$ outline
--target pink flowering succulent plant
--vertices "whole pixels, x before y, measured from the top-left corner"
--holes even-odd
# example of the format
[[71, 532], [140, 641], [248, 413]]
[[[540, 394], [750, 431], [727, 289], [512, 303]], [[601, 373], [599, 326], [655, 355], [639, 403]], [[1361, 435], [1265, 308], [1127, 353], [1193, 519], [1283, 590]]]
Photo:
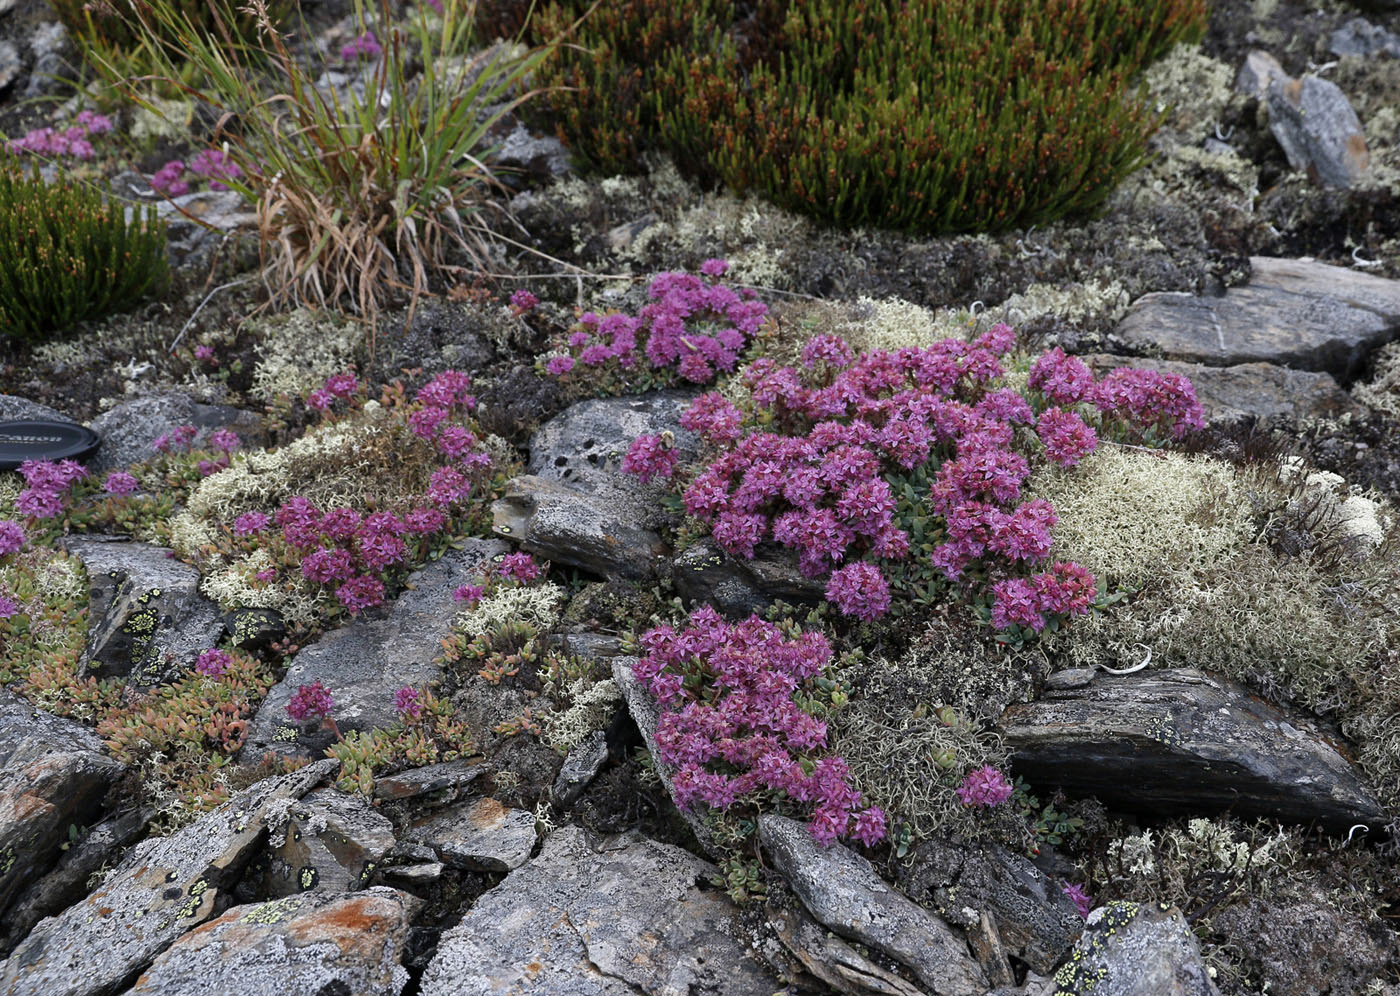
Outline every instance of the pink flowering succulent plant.
[[801, 708], [799, 701], [831, 664], [831, 648], [825, 637], [812, 630], [787, 638], [779, 627], [756, 616], [735, 624], [728, 622], [709, 606], [693, 612], [683, 630], [662, 625], [641, 637], [645, 654], [634, 664], [634, 674], [664, 707], [656, 733], [658, 759], [675, 769], [672, 783], [676, 805], [688, 810], [698, 802], [719, 811], [772, 793], [811, 808], [811, 833], [824, 845], [846, 836], [871, 846], [885, 837], [885, 815], [879, 808], [862, 806], [862, 794], [851, 787], [847, 766], [840, 757], [822, 756], [827, 740], [827, 723]]

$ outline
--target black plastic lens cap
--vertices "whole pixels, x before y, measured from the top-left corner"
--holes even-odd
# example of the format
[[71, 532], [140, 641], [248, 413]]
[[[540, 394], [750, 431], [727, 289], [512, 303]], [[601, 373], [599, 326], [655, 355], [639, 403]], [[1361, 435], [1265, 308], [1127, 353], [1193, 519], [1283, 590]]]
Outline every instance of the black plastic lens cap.
[[101, 438], [89, 429], [76, 423], [41, 419], [0, 422], [0, 470], [15, 470], [26, 460], [40, 460], [83, 459], [92, 454], [100, 444]]

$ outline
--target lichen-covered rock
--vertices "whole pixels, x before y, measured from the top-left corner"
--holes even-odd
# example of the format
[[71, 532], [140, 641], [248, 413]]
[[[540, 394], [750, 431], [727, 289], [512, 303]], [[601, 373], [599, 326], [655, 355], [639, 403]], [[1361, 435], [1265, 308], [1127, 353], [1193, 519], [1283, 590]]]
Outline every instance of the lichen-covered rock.
[[669, 996], [690, 993], [722, 993], [726, 996], [769, 996], [781, 987], [742, 944], [735, 909], [721, 893], [697, 887], [717, 871], [712, 865], [676, 847], [640, 838], [621, 837], [596, 845], [584, 830], [570, 825], [548, 836], [539, 855], [477, 900], [458, 925], [445, 932], [421, 982], [423, 996], [485, 996], [497, 993], [528, 993], [532, 996]]
[[695, 395], [687, 392], [658, 392], [639, 396], [589, 400], [575, 404], [540, 428], [530, 439], [528, 470], [531, 475], [588, 489], [594, 484], [611, 482], [623, 477], [620, 463], [634, 440], [644, 434], [672, 433], [678, 457], [682, 463], [695, 459], [699, 449], [698, 437], [681, 427], [679, 420]]
[[1242, 817], [1258, 816], [1295, 823], [1316, 822], [1343, 835], [1355, 824], [1383, 825], [1384, 813], [1345, 758], [1304, 719], [1265, 702], [1234, 681], [1192, 669], [1164, 669], [1117, 676], [1076, 668], [1052, 676], [1038, 702], [1011, 704], [1000, 720], [1016, 771], [1034, 784], [1060, 786], [1073, 795], [1091, 795], [1118, 808], [1162, 814], [1230, 811]]
[[8, 910], [24, 889], [51, 869], [67, 841], [70, 827], [83, 828], [93, 821], [109, 788], [123, 773], [126, 766], [104, 754], [102, 741], [84, 725], [37, 710], [16, 696], [0, 690], [0, 923], [4, 923], [6, 940], [16, 940]]
[[124, 470], [155, 455], [153, 444], [161, 435], [167, 435], [180, 425], [195, 425], [200, 431], [194, 440], [197, 447], [212, 429], [231, 428], [247, 443], [261, 442], [265, 435], [257, 415], [226, 406], [198, 404], [185, 394], [172, 392], [121, 402], [93, 420], [89, 427], [103, 439], [102, 444], [87, 464], [92, 473], [100, 475], [112, 470]]
[[448, 635], [461, 606], [452, 599], [455, 588], [479, 578], [495, 558], [510, 549], [500, 541], [471, 539], [410, 576], [407, 588], [390, 607], [386, 618], [364, 618], [329, 634], [296, 654], [282, 682], [272, 688], [251, 723], [243, 757], [256, 759], [266, 752], [317, 757], [334, 737], [311, 722], [304, 731], [290, 720], [285, 709], [299, 687], [319, 681], [334, 692], [335, 706], [332, 714], [342, 732], [388, 726], [398, 719], [393, 707], [394, 693], [403, 686], [420, 686], [438, 677], [439, 667], [433, 662], [442, 655], [441, 640]]
[[609, 749], [605, 733], [601, 730], [595, 730], [589, 734], [569, 752], [551, 789], [551, 798], [554, 804], [562, 809], [567, 809], [573, 805], [608, 760]]
[[1360, 412], [1362, 408], [1337, 382], [1331, 374], [1292, 369], [1270, 363], [1250, 363], [1219, 367], [1194, 363], [1092, 354], [1081, 357], [1098, 376], [1118, 366], [1129, 366], [1180, 374], [1191, 380], [1208, 421], [1236, 419], [1242, 417], [1262, 419], [1285, 417], [1301, 420], [1321, 417], [1332, 418]]
[[1272, 78], [1268, 86], [1267, 99], [1270, 115], [1270, 128], [1294, 169], [1307, 171], [1314, 180], [1333, 187], [1349, 188], [1366, 178], [1371, 161], [1364, 132], [1350, 101], [1336, 84], [1307, 73], [1301, 79]]
[[214, 646], [225, 628], [218, 607], [200, 593], [200, 572], [172, 557], [170, 549], [100, 537], [70, 537], [62, 542], [68, 553], [82, 560], [90, 581], [90, 626], [87, 643], [80, 661], [80, 674], [101, 677], [127, 677], [133, 685], [150, 686], [177, 679], [190, 669], [201, 652]]
[[1329, 52], [1339, 56], [1357, 56], [1369, 58], [1379, 55], [1400, 58], [1400, 36], [1359, 16], [1350, 19], [1340, 28], [1332, 32], [1328, 44]]
[[1160, 350], [1165, 358], [1216, 366], [1263, 362], [1304, 370], [1324, 371], [1346, 380], [1356, 375], [1370, 352], [1392, 338], [1400, 323], [1400, 282], [1311, 261], [1251, 257], [1253, 276], [1248, 284], [1229, 288], [1221, 298], [1179, 293], [1151, 293], [1134, 302], [1117, 333], [1129, 346]]
[[839, 844], [825, 849], [817, 844], [807, 826], [781, 816], [766, 813], [759, 818], [759, 837], [774, 865], [815, 918], [834, 932], [876, 949], [908, 967], [920, 983], [937, 996], [963, 996], [987, 990], [987, 980], [965, 945], [942, 920], [883, 882], [868, 860]]
[[405, 840], [430, 846], [441, 862], [451, 867], [477, 871], [510, 872], [526, 863], [536, 842], [535, 818], [532, 813], [509, 808], [489, 796], [464, 801], [430, 811], [425, 817], [413, 823], [405, 832]]
[[138, 843], [87, 899], [38, 924], [0, 967], [0, 994], [7, 996], [101, 996], [118, 991], [182, 934], [216, 916], [245, 865], [267, 833], [267, 823], [336, 770], [336, 761], [326, 759], [282, 776], [261, 781], [173, 835]]
[[1042, 974], [1052, 972], [1082, 929], [1083, 920], [1062, 889], [1029, 860], [991, 843], [972, 846], [934, 837], [923, 841], [916, 849], [904, 883], [910, 895], [937, 910], [948, 921], [973, 931], [983, 916], [991, 913], [999, 940], [1008, 952]]
[[445, 804], [459, 799], [466, 787], [487, 771], [485, 764], [459, 760], [410, 769], [375, 779], [374, 798], [400, 800], [432, 795], [434, 804]]
[[16, 395], [0, 394], [0, 421], [43, 419], [61, 421], [72, 421], [67, 416], [48, 406]]
[[270, 840], [263, 853], [255, 857], [236, 894], [244, 901], [287, 896], [307, 892], [342, 892], [363, 889], [384, 857], [396, 844], [392, 824], [359, 794], [348, 794], [329, 787], [309, 793], [287, 810], [285, 823], [269, 827]]
[[791, 908], [770, 916], [769, 925], [784, 948], [796, 958], [802, 969], [839, 992], [867, 996], [926, 996], [925, 992], [897, 975], [875, 964], [849, 944], [814, 921], [799, 908]]
[[1068, 962], [1055, 975], [1055, 996], [1218, 996], [1204, 963], [1197, 942], [1183, 915], [1175, 908], [1115, 901], [1090, 913], [1085, 930]]
[[776, 600], [792, 602], [816, 602], [824, 598], [825, 581], [805, 577], [797, 568], [796, 557], [789, 551], [767, 543], [758, 549], [753, 560], [743, 560], [729, 555], [710, 539], [706, 538], [692, 544], [675, 557], [672, 566], [672, 580], [677, 590], [687, 601], [708, 603], [732, 618], [740, 618], [762, 611]]
[[240, 229], [251, 230], [257, 227], [257, 214], [249, 211], [243, 196], [236, 191], [208, 189], [158, 201], [157, 214], [167, 222], [167, 251], [172, 267], [195, 270], [208, 267], [216, 250], [230, 234]]
[[1266, 97], [1270, 83], [1276, 78], [1288, 79], [1286, 72], [1274, 56], [1261, 50], [1255, 50], [1248, 53], [1237, 74], [1235, 85], [1236, 92], [1261, 100]]
[[333, 996], [400, 996], [410, 978], [401, 963], [412, 917], [422, 901], [392, 888], [377, 887], [357, 893], [317, 893], [234, 907], [220, 917], [185, 935], [156, 960], [129, 992], [154, 996]]

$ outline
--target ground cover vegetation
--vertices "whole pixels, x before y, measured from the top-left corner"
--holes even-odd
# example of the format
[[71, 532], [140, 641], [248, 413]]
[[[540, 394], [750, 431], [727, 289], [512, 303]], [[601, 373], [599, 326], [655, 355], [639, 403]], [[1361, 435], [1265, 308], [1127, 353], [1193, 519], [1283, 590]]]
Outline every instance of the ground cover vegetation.
[[[272, 312], [299, 302], [356, 314], [368, 329], [306, 310], [264, 320], [237, 384], [263, 408], [278, 447], [246, 448], [232, 432], [178, 427], [131, 469], [92, 476], [75, 464], [32, 464], [0, 477], [0, 680], [48, 710], [92, 723], [115, 756], [134, 765], [161, 832], [180, 826], [259, 774], [293, 762], [238, 765], [251, 719], [295, 652], [329, 629], [383, 613], [416, 570], [467, 538], [491, 535], [490, 505], [521, 466], [511, 447], [486, 431], [468, 375], [404, 370], [405, 384], [367, 377], [378, 312], [493, 268], [491, 130], [533, 86], [547, 86], [547, 113], [581, 161], [611, 172], [659, 148], [680, 156], [698, 175], [834, 221], [944, 232], [1017, 226], [1094, 209], [1139, 161], [1154, 119], [1133, 92], [1134, 74], [1173, 43], [1202, 30], [1199, 3], [1027, 5], [1023, 21], [988, 21], [993, 4], [601, 4], [556, 48], [583, 9], [550, 3], [527, 23], [513, 3], [360, 6], [347, 43], [309, 56], [278, 6], [187, 8], [144, 0], [72, 23], [91, 62], [149, 109], [173, 92], [218, 109], [220, 125], [150, 177], [156, 191], [177, 198], [197, 183], [237, 191], [258, 214]], [[775, 604], [766, 614], [727, 619], [660, 586], [621, 600], [609, 624], [638, 656], [633, 672], [662, 708], [656, 750], [675, 802], [729, 850], [718, 884], [742, 902], [764, 893], [753, 819], [771, 810], [805, 818], [819, 841], [857, 844], [900, 880], [932, 838], [990, 839], [1027, 854], [1058, 847], [1081, 861], [1061, 884], [1084, 913], [1095, 899], [1168, 899], [1186, 908], [1226, 980], [1246, 983], [1262, 898], [1336, 902], [1371, 923], [1386, 876], [1361, 848], [1305, 860], [1301, 834], [1201, 820], [1145, 830], [1016, 780], [994, 721], [1057, 666], [1120, 666], [1127, 649], [1151, 645], [1156, 665], [1209, 666], [1337, 722], [1390, 807], [1400, 799], [1400, 693], [1394, 685], [1398, 574], [1391, 508], [1377, 495], [1262, 453], [1229, 460], [1193, 452], [1203, 413], [1184, 377], [1124, 367], [1096, 378], [1080, 360], [972, 313], [934, 322], [905, 301], [865, 302], [875, 317], [853, 324], [815, 306], [781, 309], [718, 258], [689, 271], [647, 272], [622, 308], [615, 293], [569, 299], [548, 283], [468, 299], [510, 316], [538, 374], [564, 401], [678, 388], [697, 393], [681, 424], [702, 440], [697, 460], [682, 461], [672, 433], [642, 435], [619, 459], [672, 513], [674, 549], [707, 537], [733, 558], [788, 555], [829, 606]], [[507, 740], [537, 741], [561, 756], [611, 720], [622, 694], [603, 668], [562, 648], [594, 581], [513, 552], [455, 593], [462, 610], [442, 645], [441, 681], [396, 690], [390, 726], [341, 732], [335, 682], [301, 685], [286, 711], [294, 733], [330, 732], [342, 790], [368, 794], [386, 771], [471, 756]], [[233, 638], [205, 649], [178, 680], [148, 690], [82, 673], [89, 587], [63, 536], [112, 532], [171, 546], [222, 610], [271, 610], [288, 625], [283, 639], [253, 650]], [[140, 217], [126, 223], [146, 255], [119, 256], [130, 294], [105, 300], [70, 266], [67, 301], [90, 301], [94, 317], [160, 289], [158, 226]], [[108, 130], [87, 110], [67, 129], [43, 129], [9, 145], [15, 157], [82, 163]], [[217, 334], [185, 349], [190, 370], [231, 383]], [[931, 66], [898, 41], [916, 29], [941, 39]], [[41, 337], [82, 317], [50, 310], [26, 335]], [[472, 50], [496, 32], [542, 47]], [[131, 59], [166, 81], [159, 93], [136, 86]], [[353, 79], [348, 89], [318, 85], [331, 65]], [[953, 96], [935, 112], [919, 99], [935, 86]], [[979, 93], [1020, 116], [990, 116]], [[901, 52], [902, 76], [884, 70], [889, 50]], [[483, 693], [506, 703], [484, 720]]]

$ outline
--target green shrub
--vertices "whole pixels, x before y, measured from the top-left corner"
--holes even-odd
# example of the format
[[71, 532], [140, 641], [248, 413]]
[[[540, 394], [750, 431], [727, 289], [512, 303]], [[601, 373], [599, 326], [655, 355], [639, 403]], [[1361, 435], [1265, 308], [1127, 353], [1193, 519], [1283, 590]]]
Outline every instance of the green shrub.
[[28, 177], [16, 163], [0, 161], [0, 284], [0, 332], [21, 340], [34, 340], [80, 321], [127, 309], [161, 285], [167, 273], [164, 224], [157, 219], [154, 206], [128, 220], [120, 202], [105, 202], [99, 191], [66, 177], [48, 185], [36, 172]]
[[[586, 165], [602, 171], [630, 171], [648, 149], [664, 150], [697, 174], [832, 222], [940, 232], [997, 229], [1037, 223], [1098, 207], [1120, 179], [1139, 165], [1156, 122], [1132, 87], [1136, 74], [1175, 43], [1200, 37], [1205, 22], [1205, 0], [1030, 0], [1013, 5], [990, 0], [840, 0], [670, 3], [665, 0], [602, 0], [575, 32], [576, 45], [557, 48], [541, 80], [556, 87], [550, 96], [561, 136]], [[568, 0], [544, 7], [532, 29], [542, 38], [566, 31], [588, 5]]]
[[[49, 0], [54, 12], [85, 54], [95, 52], [107, 57], [115, 53], [132, 54], [152, 43], [173, 44], [179, 41], [177, 36], [163, 30], [159, 19], [153, 18], [151, 4], [144, 0]], [[256, 38], [258, 17], [249, 5], [236, 5], [224, 0], [202, 0], [184, 6], [184, 12], [190, 23], [212, 38], [231, 43]], [[270, 0], [265, 5], [268, 18], [275, 23], [284, 19], [297, 9], [296, 0]]]

